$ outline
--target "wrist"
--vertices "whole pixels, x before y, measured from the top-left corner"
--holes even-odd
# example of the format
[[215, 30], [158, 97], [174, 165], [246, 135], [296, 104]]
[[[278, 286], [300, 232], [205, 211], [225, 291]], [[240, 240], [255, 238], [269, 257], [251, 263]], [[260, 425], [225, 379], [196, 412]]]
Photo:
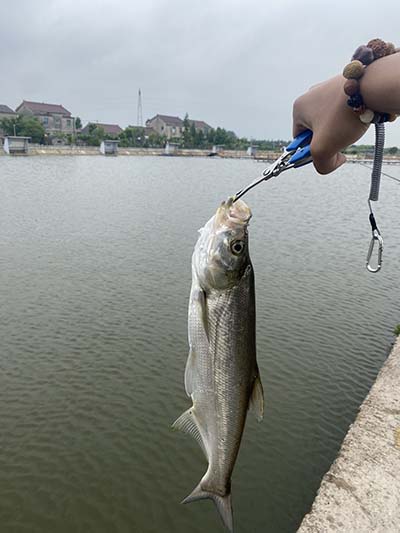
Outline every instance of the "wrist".
[[[392, 110], [393, 106], [388, 105], [387, 96], [393, 92], [391, 85], [388, 81], [394, 81], [397, 77], [390, 67], [391, 62], [387, 65], [384, 60], [396, 55], [396, 49], [392, 43], [386, 43], [380, 39], [372, 39], [368, 44], [358, 47], [354, 54], [350, 63], [346, 65], [343, 71], [343, 75], [346, 79], [343, 88], [348, 98], [347, 104], [364, 124], [377, 123], [396, 120], [396, 115]], [[398, 100], [400, 95], [396, 94]]]
[[374, 62], [366, 69], [365, 74], [362, 78], [360, 84], [361, 91], [365, 102], [368, 107], [382, 113], [389, 113], [400, 114], [400, 53], [396, 53], [382, 58]]

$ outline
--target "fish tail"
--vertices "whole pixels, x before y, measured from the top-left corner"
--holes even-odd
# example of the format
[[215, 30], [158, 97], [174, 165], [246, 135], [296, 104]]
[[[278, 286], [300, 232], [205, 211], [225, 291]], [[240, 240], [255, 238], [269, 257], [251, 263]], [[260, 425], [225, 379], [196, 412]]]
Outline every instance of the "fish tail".
[[215, 493], [209, 492], [202, 489], [200, 483], [192, 492], [191, 494], [182, 501], [182, 504], [186, 504], [198, 500], [205, 499], [209, 499], [213, 500], [216, 506], [222, 521], [230, 533], [233, 533], [233, 519], [232, 502], [231, 493], [224, 496], [221, 496]]

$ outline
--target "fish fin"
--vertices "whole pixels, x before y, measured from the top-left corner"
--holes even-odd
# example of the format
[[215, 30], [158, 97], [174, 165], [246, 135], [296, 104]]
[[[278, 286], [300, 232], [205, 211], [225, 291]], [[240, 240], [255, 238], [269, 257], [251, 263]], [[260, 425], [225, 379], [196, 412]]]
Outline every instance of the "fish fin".
[[204, 453], [206, 458], [208, 459], [208, 456], [204, 442], [198, 425], [193, 412], [193, 406], [186, 411], [176, 420], [172, 426], [173, 430], [179, 430], [190, 435], [197, 441]]
[[259, 374], [257, 370], [257, 375], [254, 382], [252, 392], [250, 399], [250, 407], [254, 412], [258, 422], [262, 421], [264, 413], [264, 399], [263, 388]]
[[223, 523], [229, 531], [231, 533], [233, 533], [233, 517], [232, 504], [231, 493], [224, 496], [221, 496], [217, 494], [203, 490], [199, 484], [188, 497], [185, 498], [182, 502], [182, 504], [186, 504], [198, 500], [205, 499], [209, 499], [213, 500], [216, 506]]
[[205, 334], [206, 334], [207, 340], [209, 340], [208, 316], [207, 304], [206, 299], [206, 293], [202, 289], [198, 288], [193, 296], [194, 299], [198, 308], [199, 315], [201, 319]]
[[194, 351], [191, 347], [190, 349], [188, 357], [186, 364], [184, 380], [186, 393], [190, 397], [193, 392], [194, 369], [195, 359], [195, 353]]

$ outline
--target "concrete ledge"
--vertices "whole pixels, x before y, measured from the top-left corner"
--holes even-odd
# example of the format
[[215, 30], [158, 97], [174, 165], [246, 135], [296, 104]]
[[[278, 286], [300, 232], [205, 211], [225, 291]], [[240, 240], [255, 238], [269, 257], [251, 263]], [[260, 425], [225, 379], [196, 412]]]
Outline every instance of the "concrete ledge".
[[310, 513], [306, 515], [297, 533], [326, 533], [330, 532], [353, 533], [400, 533], [400, 340], [398, 339], [393, 348], [389, 357], [383, 366], [355, 421], [345, 438], [338, 456], [329, 471], [324, 477]]
[[[100, 152], [99, 147], [88, 146], [60, 145], [53, 146], [47, 145], [29, 144], [28, 155], [33, 156], [61, 155], [70, 156], [95, 156], [93, 155], [104, 156]], [[234, 150], [224, 150], [218, 153], [217, 158], [222, 159], [226, 158], [233, 159], [245, 159], [263, 162], [274, 162], [281, 154], [281, 152], [267, 151], [262, 151], [258, 150], [256, 156], [248, 155], [246, 151]], [[141, 148], [125, 147], [119, 146], [118, 151], [118, 155], [129, 156], [166, 156], [164, 148]], [[206, 157], [210, 155], [210, 150], [196, 149], [178, 149], [167, 157]], [[347, 160], [350, 164], [358, 162], [372, 164], [373, 158], [366, 159], [351, 155], [347, 155]], [[384, 164], [400, 164], [400, 157], [385, 155]], [[0, 156], [7, 156], [3, 149], [0, 143]]]

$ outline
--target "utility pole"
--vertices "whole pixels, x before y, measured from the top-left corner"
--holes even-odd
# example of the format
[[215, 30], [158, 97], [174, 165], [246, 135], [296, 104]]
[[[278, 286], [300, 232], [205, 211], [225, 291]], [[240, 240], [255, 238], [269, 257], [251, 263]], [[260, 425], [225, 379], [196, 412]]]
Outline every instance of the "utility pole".
[[141, 89], [139, 88], [138, 94], [137, 113], [137, 126], [142, 127], [143, 127], [142, 107], [142, 100], [141, 93]]

